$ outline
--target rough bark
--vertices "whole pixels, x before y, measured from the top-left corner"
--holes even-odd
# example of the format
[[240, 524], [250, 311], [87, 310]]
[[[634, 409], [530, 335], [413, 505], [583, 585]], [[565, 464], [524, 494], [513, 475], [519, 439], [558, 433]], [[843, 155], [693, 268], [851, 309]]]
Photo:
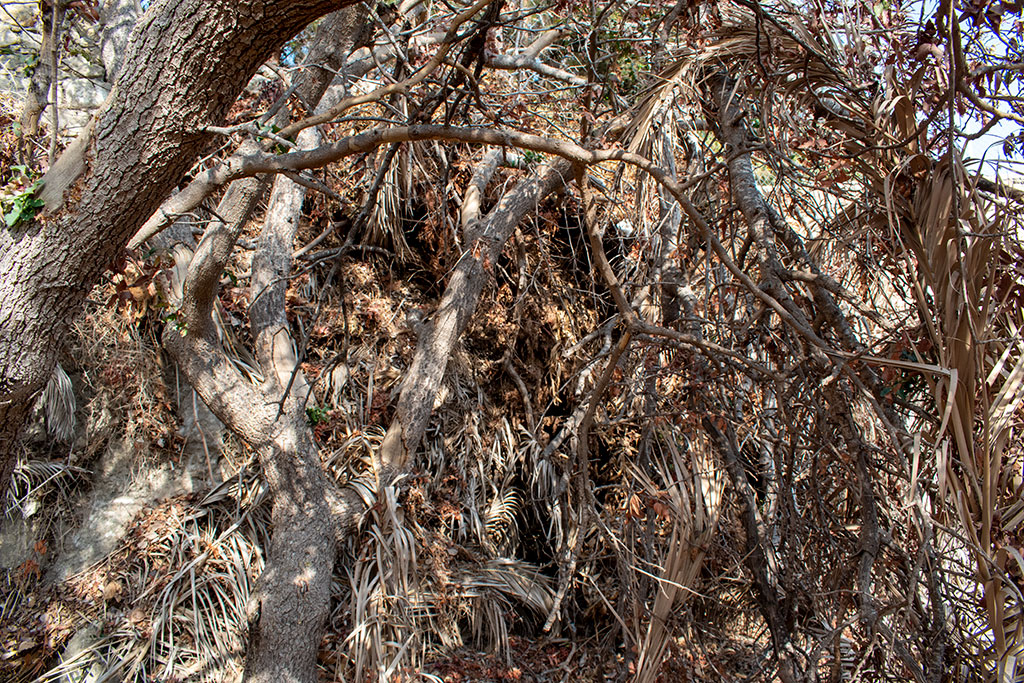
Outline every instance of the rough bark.
[[[248, 681], [292, 680], [282, 664], [281, 652], [292, 651], [290, 655], [308, 663], [310, 670], [294, 680], [314, 680], [316, 654], [329, 606], [330, 586], [334, 563], [334, 528], [328, 507], [328, 484], [304, 412], [309, 387], [298, 365], [286, 312], [286, 296], [293, 246], [306, 189], [284, 176], [277, 177], [252, 267], [250, 321], [258, 360], [264, 375], [263, 394], [287, 407], [276, 420], [279, 432], [275, 439], [287, 438], [262, 463], [274, 501], [273, 517], [274, 529], [266, 568], [258, 590], [259, 621], [245, 666]], [[312, 128], [299, 135], [299, 147], [314, 146], [320, 138]], [[301, 592], [297, 598], [291, 594], [295, 589]]]
[[46, 202], [45, 215], [0, 232], [0, 350], [0, 489], [6, 489], [20, 435], [34, 398], [50, 375], [58, 348], [72, 319], [104, 269], [117, 262], [123, 247], [179, 180], [209, 139], [206, 127], [219, 124], [239, 92], [263, 60], [315, 18], [350, 3], [346, 0], [264, 0], [242, 3], [225, 0], [164, 0], [154, 3], [133, 32], [125, 63], [111, 94], [82, 138], [65, 152], [45, 176], [40, 198]]
[[[308, 67], [300, 72], [296, 80], [296, 95], [308, 106], [315, 106], [329, 86], [336, 72], [344, 66], [344, 56], [346, 49], [352, 42], [352, 35], [365, 19], [366, 9], [361, 5], [351, 5], [326, 17], [319, 28], [307, 60]], [[165, 200], [143, 225], [129, 243], [130, 248], [138, 247], [186, 213], [195, 209], [213, 190], [194, 180], [185, 188]], [[252, 139], [241, 145], [232, 156], [217, 165], [219, 169], [230, 168], [242, 159], [259, 151], [259, 145]], [[258, 191], [262, 194], [267, 189], [251, 176], [235, 180], [227, 191], [247, 194]], [[289, 114], [287, 108], [282, 107], [274, 121], [278, 127], [285, 125]]]
[[[214, 234], [208, 233], [204, 242], [217, 243], [216, 248], [198, 249], [185, 284], [185, 300], [192, 303], [181, 311], [188, 334], [183, 336], [176, 325], [167, 326], [163, 343], [173, 354], [190, 383], [216, 415], [242, 437], [259, 453], [261, 468], [271, 491], [273, 531], [265, 570], [252, 601], [250, 620], [251, 639], [247, 657], [246, 681], [315, 681], [316, 653], [328, 605], [337, 526], [329, 502], [334, 500], [304, 415], [304, 403], [298, 391], [286, 397], [283, 390], [296, 366], [283, 308], [284, 280], [265, 285], [268, 275], [286, 277], [296, 214], [270, 211], [254, 267], [262, 275], [253, 279], [254, 287], [264, 287], [260, 302], [250, 310], [258, 337], [257, 354], [266, 381], [259, 387], [248, 384], [228, 360], [209, 323], [216, 280], [231, 250], [223, 247], [237, 235], [239, 223], [227, 223]], [[240, 212], [249, 208], [242, 200]]]
[[[251, 176], [234, 181], [229, 185], [217, 207], [215, 218], [209, 225], [199, 246], [200, 253], [187, 265], [189, 269], [202, 269], [190, 277], [187, 282], [192, 289], [182, 302], [184, 319], [194, 320], [196, 325], [204, 327], [210, 320], [197, 312], [210, 310], [216, 294], [222, 269], [244, 225], [272, 183], [266, 176]], [[296, 93], [303, 102], [317, 103], [326, 91], [340, 62], [340, 47], [349, 41], [354, 16], [359, 14], [357, 8], [349, 7], [331, 14], [322, 23], [310, 52], [311, 67], [302, 71], [296, 82]], [[235, 155], [243, 157], [260, 152], [260, 144], [251, 139], [241, 144]], [[282, 106], [274, 120], [275, 125], [283, 125], [289, 115], [289, 110]], [[140, 243], [137, 237], [128, 243], [130, 247]]]
[[756, 248], [755, 253], [760, 263], [761, 276], [763, 280], [762, 288], [777, 300], [804, 329], [811, 329], [811, 322], [804, 311], [794, 300], [786, 284], [792, 280], [782, 262], [774, 241], [774, 233], [769, 219], [770, 213], [769, 208], [759, 190], [751, 161], [750, 142], [743, 122], [745, 113], [741, 106], [734, 82], [728, 79], [720, 79], [712, 86], [714, 101], [718, 109], [720, 137], [725, 146], [728, 162], [731, 192], [745, 219], [748, 230], [748, 239]]
[[254, 683], [306, 683], [317, 680], [316, 657], [329, 608], [331, 580], [335, 557], [335, 526], [326, 494], [328, 483], [302, 412], [302, 402], [291, 399], [287, 420], [279, 420], [273, 443], [260, 458], [264, 472], [274, 496], [272, 519], [274, 529], [269, 548], [267, 564], [259, 583], [257, 613], [250, 617], [250, 628], [254, 627], [247, 657], [245, 680]]
[[187, 379], [219, 419], [230, 426], [256, 450], [273, 499], [272, 519], [274, 528], [265, 570], [252, 601], [246, 681], [307, 683], [316, 680], [316, 655], [328, 604], [338, 528], [351, 529], [360, 508], [359, 497], [332, 492], [305, 421], [302, 401], [291, 397], [281, 407], [270, 392], [248, 383], [228, 360], [224, 352], [212, 335], [182, 334], [172, 324], [165, 329], [164, 344], [178, 362]]
[[[306, 189], [285, 176], [279, 176], [275, 181], [258, 247], [253, 259], [251, 284], [252, 302], [249, 308], [250, 321], [257, 357], [265, 373], [265, 384], [274, 394], [283, 395], [286, 389], [304, 400], [308, 392], [308, 385], [301, 372], [295, 372], [298, 361], [294, 351], [286, 313], [286, 292], [294, 242]], [[313, 138], [314, 145], [318, 135], [300, 135], [300, 145], [305, 141], [301, 138]]]
[[[265, 380], [253, 396], [239, 393], [240, 402], [232, 402], [235, 415], [226, 424], [244, 426], [240, 431], [257, 449], [272, 496], [274, 529], [265, 570], [252, 601], [251, 639], [246, 662], [247, 681], [314, 681], [316, 654], [328, 606], [336, 536], [353, 527], [358, 500], [333, 490], [321, 468], [319, 455], [305, 420], [304, 407], [308, 387], [295, 354], [285, 310], [285, 297], [294, 239], [306, 189], [282, 175], [276, 179], [254, 260], [252, 282], [253, 301], [249, 311], [257, 358]], [[261, 195], [266, 181], [248, 178], [231, 183], [217, 212], [227, 220], [208, 231], [190, 269], [182, 312], [186, 320], [205, 329], [216, 293], [219, 275], [256, 197]], [[300, 74], [295, 93], [308, 106], [316, 104], [324, 94], [353, 31], [355, 7], [334, 13], [321, 25], [309, 58], [314, 65]], [[223, 398], [207, 386], [209, 375], [179, 350], [175, 355], [184, 361], [187, 375], [205, 399], [215, 403]], [[258, 430], [246, 432], [244, 418], [238, 415], [253, 401], [271, 408]], [[315, 128], [301, 132], [297, 141], [300, 148], [314, 147], [320, 139]], [[222, 348], [192, 349], [192, 353], [223, 358]], [[180, 344], [169, 330], [169, 345]]]

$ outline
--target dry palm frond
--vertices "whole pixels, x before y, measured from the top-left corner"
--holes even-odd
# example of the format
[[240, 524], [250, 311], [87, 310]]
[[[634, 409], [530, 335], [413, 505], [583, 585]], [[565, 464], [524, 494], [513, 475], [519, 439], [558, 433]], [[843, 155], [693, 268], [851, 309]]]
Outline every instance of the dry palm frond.
[[350, 430], [346, 428], [338, 431], [335, 437], [338, 443], [334, 450], [324, 458], [324, 464], [338, 482], [353, 480], [372, 470], [373, 455], [384, 437], [384, 430], [380, 428], [372, 428], [363, 430], [357, 429]]
[[527, 607], [536, 615], [546, 615], [551, 608], [554, 596], [550, 583], [550, 579], [541, 574], [534, 566], [524, 561], [502, 558], [495, 558], [478, 567], [462, 571], [458, 582], [468, 590], [488, 588], [493, 589]]
[[219, 534], [209, 527], [193, 526], [187, 541], [207, 549], [180, 569], [159, 594], [152, 610], [152, 633], [149, 642], [151, 656], [168, 663], [162, 671], [163, 676], [177, 675], [212, 681], [234, 676], [240, 672], [241, 656], [244, 652], [247, 621], [246, 610], [255, 580], [263, 568], [262, 551], [244, 535], [233, 531], [240, 523]]
[[367, 221], [365, 240], [368, 244], [378, 245], [390, 242], [398, 261], [408, 261], [412, 254], [404, 235], [404, 214], [402, 206], [403, 189], [401, 183], [402, 153], [383, 156], [388, 165], [383, 175], [383, 183], [376, 195], [376, 200]]
[[683, 97], [690, 101], [695, 98], [686, 96], [694, 94], [693, 83], [687, 81], [694, 77], [692, 55], [688, 54], [679, 59], [660, 76], [658, 85], [649, 92], [641, 102], [624, 135], [624, 139], [629, 140], [629, 151], [639, 152], [650, 158], [650, 150], [653, 143], [652, 132], [656, 127], [657, 119], [666, 108], [670, 108], [677, 87], [690, 88]]
[[956, 548], [971, 549], [976, 565], [977, 585], [959, 582], [966, 594], [975, 594], [984, 607], [985, 627], [973, 618], [974, 625], [961, 631], [968, 639], [963, 644], [970, 656], [1007, 676], [1023, 643], [1019, 614], [1023, 598], [1003, 571], [1017, 563], [996, 539], [1003, 514], [1015, 519], [1017, 499], [1007, 469], [1014, 456], [1014, 432], [1024, 399], [1024, 346], [1020, 342], [1020, 316], [1016, 303], [1002, 297], [1020, 285], [1019, 274], [1005, 270], [1004, 254], [1013, 248], [1013, 219], [971, 190], [968, 174], [961, 164], [938, 165], [919, 183], [913, 205], [905, 208], [893, 201], [891, 221], [903, 227], [904, 258], [915, 267], [914, 299], [941, 366], [950, 370], [949, 381], [929, 380], [941, 424], [927, 436], [935, 445], [941, 514], [951, 515], [963, 538], [948, 545], [947, 558]]
[[554, 593], [549, 580], [528, 563], [499, 557], [479, 566], [465, 568], [454, 576], [454, 584], [456, 588], [451, 597], [458, 601], [463, 602], [476, 643], [492, 652], [498, 652], [507, 659], [509, 655], [508, 624], [509, 615], [515, 611], [516, 606], [526, 607], [536, 617], [545, 617], [554, 604]]
[[76, 402], [71, 381], [62, 366], [58, 363], [40, 398], [45, 410], [47, 429], [53, 437], [62, 442], [70, 442], [73, 437], [76, 424], [75, 416]]
[[504, 489], [493, 489], [492, 497], [482, 517], [486, 532], [486, 537], [493, 546], [495, 552], [499, 552], [499, 548], [508, 548], [515, 545], [518, 534], [518, 526], [515, 518], [520, 514], [520, 493], [506, 482]]
[[649, 683], [657, 679], [666, 648], [671, 640], [671, 615], [694, 593], [697, 579], [703, 566], [705, 551], [717, 530], [722, 507], [725, 477], [714, 463], [713, 451], [705, 436], [690, 441], [685, 458], [676, 444], [673, 433], [665, 433], [661, 440], [666, 446], [667, 453], [655, 465], [661, 487], [657, 486], [642, 472], [634, 468], [634, 474], [643, 485], [648, 495], [661, 498], [671, 525], [670, 538], [666, 541], [659, 563], [660, 569], [653, 589], [655, 594], [646, 631], [638, 641], [642, 643], [635, 681]]
[[397, 489], [392, 484], [383, 489], [369, 525], [370, 544], [363, 547], [350, 577], [351, 591], [350, 604], [351, 632], [346, 640], [348, 658], [357, 681], [373, 675], [384, 682], [399, 662], [418, 662], [422, 649], [420, 621], [411, 599], [418, 591], [418, 580], [415, 538], [403, 522], [403, 515], [397, 504]]
[[[338, 676], [386, 680], [398, 668], [418, 665], [429, 650], [461, 648], [467, 638], [506, 657], [509, 652], [510, 614], [526, 610], [544, 616], [554, 600], [548, 579], [527, 563], [500, 555], [516, 548], [523, 496], [516, 486], [528, 451], [506, 417], [496, 421], [490, 442], [484, 442], [478, 413], [467, 413], [447, 440], [429, 439], [423, 458], [430, 463], [435, 483], [454, 476], [463, 484], [457, 513], [443, 530], [421, 528], [418, 515], [409, 517], [397, 502], [402, 497], [402, 481], [384, 487], [367, 520], [366, 540], [356, 550], [356, 563], [349, 577], [348, 610], [351, 630], [345, 642]], [[468, 379], [456, 374], [452, 391], [463, 402], [472, 394], [459, 386]], [[358, 453], [366, 447], [351, 437], [345, 442]], [[465, 555], [476, 557], [482, 552], [491, 558], [466, 563]], [[457, 471], [445, 471], [444, 462], [456, 463]]]
[[[416, 465], [394, 482], [373, 461], [417, 338], [409, 307], [429, 309], [448, 257], [460, 248], [446, 227], [451, 196], [458, 193], [469, 149], [411, 142], [378, 156], [365, 239], [394, 246], [401, 264], [339, 260], [343, 291], [328, 291], [314, 270], [304, 291], [329, 303], [309, 335], [310, 373], [320, 370], [320, 406], [310, 412], [330, 478], [359, 492], [368, 510], [358, 532], [342, 544], [347, 575], [334, 577], [331, 625], [320, 661], [339, 680], [398, 680], [438, 651], [471, 642], [508, 657], [510, 636], [529, 634], [550, 615], [575, 628], [577, 642], [627, 642], [620, 678], [628, 665], [639, 682], [676, 676], [667, 666], [670, 652], [696, 646], [677, 636], [682, 627], [711, 641], [743, 643], [751, 664], [743, 675], [772, 677], [770, 617], [757, 612], [774, 599], [811, 679], [936, 678], [956, 668], [955, 655], [990, 676], [1010, 678], [1022, 643], [1020, 436], [1024, 367], [1016, 217], [974, 190], [975, 179], [955, 162], [934, 163], [935, 137], [915, 133], [931, 111], [913, 84], [901, 84], [865, 59], [869, 22], [821, 27], [846, 10], [840, 4], [811, 17], [784, 1], [716, 5], [711, 29], [692, 24], [693, 41], [669, 38], [667, 58], [673, 61], [637, 108], [623, 142], [684, 184], [695, 208], [684, 217], [674, 200], [637, 172], [606, 164], [589, 169], [604, 200], [593, 225], [605, 238], [611, 262], [637, 316], [690, 337], [681, 347], [637, 333], [592, 407], [588, 463], [571, 458], [600, 369], [605, 365], [620, 321], [597, 283], [580, 232], [572, 193], [548, 199], [493, 266], [492, 297], [465, 334], [451, 363]], [[249, 470], [217, 487], [200, 503], [147, 512], [153, 536], [106, 566], [127, 589], [126, 601], [108, 601], [109, 626], [53, 675], [110, 679], [216, 679], [237, 673], [243, 613], [268, 532], [263, 485]], [[723, 478], [697, 425], [704, 416], [735, 425], [744, 497], [723, 502]], [[738, 207], [727, 163], [749, 156], [754, 191], [780, 216], [756, 242]], [[708, 82], [724, 77], [736, 83], [748, 138], [736, 155], [720, 133]], [[438, 254], [417, 254], [405, 241], [403, 222], [425, 210]], [[753, 595], [766, 586], [743, 552], [746, 540], [764, 554], [780, 590]], [[549, 116], [552, 127], [522, 118], [534, 133], [563, 127], [571, 110], [531, 112], [529, 93], [513, 93], [531, 115]], [[706, 668], [690, 680], [721, 678], [719, 650], [685, 658]], [[866, 350], [841, 335], [826, 298], [847, 318]], [[784, 277], [776, 288], [763, 254], [775, 250]], [[780, 312], [805, 317], [811, 333], [796, 333]], [[495, 350], [519, 372], [516, 387], [497, 364]], [[120, 378], [133, 363], [105, 354]], [[598, 46], [613, 71], [622, 54]], [[670, 323], [665, 300], [686, 309]], [[748, 510], [756, 530], [731, 522]], [[289, 311], [299, 328], [307, 321], [301, 305]], [[786, 297], [781, 310], [766, 305], [765, 296]], [[521, 558], [555, 558], [541, 569]], [[4, 599], [4, 616], [23, 603]]]
[[[91, 604], [100, 606], [106, 614], [81, 613], [74, 645], [60, 665], [49, 671], [40, 681], [74, 680], [95, 675], [97, 680], [137, 681], [168, 680], [222, 681], [240, 676], [247, 629], [246, 608], [253, 585], [263, 566], [262, 549], [269, 537], [268, 516], [259, 495], [246, 506], [238, 496], [252, 499], [241, 479], [235, 478], [207, 497], [207, 506], [191, 508], [174, 500], [138, 517], [124, 545], [103, 562], [70, 580], [68, 585], [87, 596], [98, 590], [103, 596]], [[111, 627], [103, 635], [90, 631], [92, 620], [103, 617]]]
[[69, 489], [74, 479], [88, 473], [84, 469], [63, 463], [50, 461], [27, 460], [16, 464], [3, 508], [3, 516], [12, 517], [16, 511], [27, 518], [38, 508], [38, 503], [34, 503], [44, 492], [49, 485], [54, 484], [63, 491]]

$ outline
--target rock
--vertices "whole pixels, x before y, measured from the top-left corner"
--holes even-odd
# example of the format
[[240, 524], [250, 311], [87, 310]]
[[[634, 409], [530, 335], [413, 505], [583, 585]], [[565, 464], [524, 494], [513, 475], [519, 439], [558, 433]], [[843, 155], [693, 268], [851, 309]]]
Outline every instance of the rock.
[[[60, 132], [65, 141], [75, 136], [88, 122], [93, 111], [101, 105], [109, 92], [109, 87], [105, 82], [105, 71], [99, 60], [99, 40], [96, 24], [79, 21], [64, 22], [59, 78]], [[33, 0], [3, 2], [0, 12], [0, 90], [22, 97], [29, 84], [29, 76], [38, 60], [41, 41], [38, 3]], [[51, 115], [48, 110], [43, 112], [42, 121], [44, 128], [50, 126]]]
[[3, 2], [3, 7], [0, 13], [0, 23], [10, 24], [27, 28], [34, 27], [38, 19], [38, 3], [34, 0], [14, 0]]
[[93, 111], [101, 105], [109, 93], [109, 88], [104, 84], [85, 78], [63, 79], [59, 87], [61, 109], [82, 110]]
[[13, 570], [32, 558], [33, 550], [36, 538], [33, 520], [23, 519], [20, 514], [15, 514], [12, 518], [0, 519], [0, 569], [6, 569]]
[[8, 25], [0, 25], [0, 49], [5, 49], [12, 52], [11, 48], [18, 48], [19, 53], [24, 37], [23, 32], [15, 27]]
[[192, 490], [206, 483], [205, 462], [199, 472], [199, 462], [192, 467], [176, 467], [170, 462], [155, 463], [147, 462], [145, 467], [140, 467], [139, 458], [146, 458], [139, 451], [137, 444], [125, 438], [114, 438], [98, 462], [92, 489], [79, 504], [77, 517], [82, 521], [77, 527], [63, 536], [63, 545], [55, 554], [57, 558], [48, 575], [48, 580], [62, 582], [85, 570], [115, 550], [135, 516], [147, 506], [151, 506], [168, 497]]

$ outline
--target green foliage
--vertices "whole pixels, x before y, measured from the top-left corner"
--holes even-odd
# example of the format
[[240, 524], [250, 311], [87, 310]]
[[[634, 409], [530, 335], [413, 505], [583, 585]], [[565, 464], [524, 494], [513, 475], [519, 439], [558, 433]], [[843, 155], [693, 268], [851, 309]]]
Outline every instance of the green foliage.
[[315, 406], [306, 408], [307, 421], [310, 426], [314, 427], [324, 421], [329, 417], [329, 411], [322, 407]]
[[523, 150], [523, 158], [525, 162], [529, 165], [534, 165], [539, 162], [543, 159], [543, 155], [541, 153], [531, 150]]
[[256, 126], [260, 134], [267, 136], [278, 133], [281, 130], [278, 126], [270, 124], [264, 124], [256, 123]]
[[31, 54], [22, 68], [24, 76], [30, 78], [41, 61], [38, 53]]
[[621, 95], [626, 96], [636, 95], [641, 89], [642, 78], [647, 71], [647, 63], [643, 56], [637, 53], [627, 45], [619, 51], [616, 63], [620, 83], [618, 91]]
[[183, 337], [187, 336], [188, 332], [188, 328], [186, 322], [179, 316], [177, 311], [176, 311], [165, 314], [164, 321], [173, 324], [176, 330]]
[[[275, 125], [269, 124], [261, 124], [257, 123], [256, 125], [259, 135], [274, 139], [276, 135], [280, 132], [281, 128]], [[290, 151], [282, 144], [278, 143], [273, 148], [277, 154], [285, 154]]]

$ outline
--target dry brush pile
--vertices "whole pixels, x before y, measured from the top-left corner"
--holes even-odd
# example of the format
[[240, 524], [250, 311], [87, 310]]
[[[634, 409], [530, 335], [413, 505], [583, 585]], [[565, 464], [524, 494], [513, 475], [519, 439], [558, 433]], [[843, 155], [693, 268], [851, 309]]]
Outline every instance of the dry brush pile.
[[[126, 402], [136, 439], [153, 458], [173, 457], [174, 423], [171, 368], [208, 339], [225, 363], [210, 371], [260, 389], [277, 366], [280, 409], [302, 415], [336, 504], [358, 510], [348, 533], [339, 536], [316, 666], [324, 680], [1014, 680], [1024, 634], [1020, 422], [1024, 380], [1019, 219], [1024, 194], [963, 156], [972, 121], [1018, 120], [1002, 53], [995, 58], [990, 36], [1019, 18], [1020, 7], [993, 3], [971, 16], [944, 5], [927, 26], [895, 6], [725, 2], [656, 7], [640, 3], [481, 3], [470, 6], [372, 10], [377, 52], [324, 53], [334, 14], [296, 45], [288, 63], [236, 105], [220, 140], [135, 242], [150, 240], [94, 298], [94, 312], [165, 366], [149, 384], [118, 380], [116, 342], [84, 328], [68, 361]], [[8, 573], [4, 672], [20, 680], [218, 680], [239, 675], [255, 622], [281, 485], [242, 429], [221, 484], [165, 500], [137, 515], [118, 549], [92, 570], [49, 588], [36, 566]], [[85, 455], [48, 468], [37, 451], [19, 469], [13, 497], [59, 499], [90, 464]], [[291, 340], [266, 363], [263, 336], [275, 314]], [[101, 630], [71, 661], [57, 655], [89, 621]], [[190, 291], [214, 314], [197, 330]], [[327, 89], [340, 60], [351, 80]], [[481, 663], [460, 647], [494, 653]]]

